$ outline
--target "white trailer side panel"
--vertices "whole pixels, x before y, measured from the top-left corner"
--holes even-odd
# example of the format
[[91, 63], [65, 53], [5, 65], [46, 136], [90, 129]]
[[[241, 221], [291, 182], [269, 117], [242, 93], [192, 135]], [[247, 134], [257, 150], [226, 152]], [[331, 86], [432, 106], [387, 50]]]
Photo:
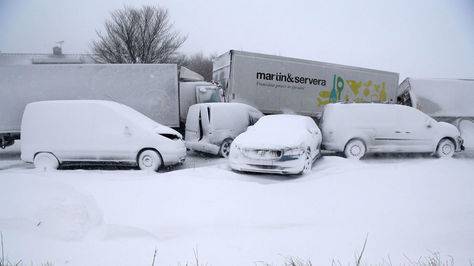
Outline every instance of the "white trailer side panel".
[[131, 107], [162, 124], [173, 127], [179, 127], [178, 77], [177, 66], [173, 64], [136, 64], [132, 65], [106, 64], [93, 64], [89, 65], [28, 65], [0, 66], [0, 133], [6, 133], [19, 132], [22, 113], [27, 103], [45, 100], [75, 100], [79, 99], [92, 100], [109, 100], [121, 103]]
[[400, 84], [399, 95], [409, 91], [411, 96], [412, 106], [417, 108], [429, 115], [433, 117], [448, 117], [452, 118], [469, 117], [474, 118], [474, 80], [446, 79], [425, 79], [407, 78]]
[[231, 50], [214, 61], [214, 79], [220, 81], [224, 87], [229, 101], [235, 101], [247, 103], [266, 113], [279, 113], [287, 110], [306, 115], [317, 116], [321, 113], [325, 104], [332, 102], [382, 102], [395, 103], [399, 77], [397, 73], [345, 66], [313, 61], [252, 53]]

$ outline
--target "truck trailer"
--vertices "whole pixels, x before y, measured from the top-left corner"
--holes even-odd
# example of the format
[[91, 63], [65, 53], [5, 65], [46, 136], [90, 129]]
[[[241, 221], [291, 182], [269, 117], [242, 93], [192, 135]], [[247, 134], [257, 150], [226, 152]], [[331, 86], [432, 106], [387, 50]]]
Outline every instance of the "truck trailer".
[[59, 64], [57, 65], [14, 65], [0, 66], [0, 147], [5, 147], [13, 144], [15, 140], [20, 138], [20, 127], [23, 110], [28, 103], [47, 100], [108, 100], [124, 104], [146, 115], [155, 121], [167, 126], [178, 128], [183, 125], [186, 118], [188, 107], [195, 103], [219, 101], [219, 87], [203, 80], [202, 76], [183, 67], [179, 68], [176, 64]]
[[458, 127], [465, 142], [466, 147], [470, 149], [474, 149], [474, 140], [472, 136], [474, 127], [474, 79], [422, 79], [407, 77], [399, 86], [397, 101], [400, 104], [411, 106], [417, 108], [438, 121], [448, 122]]
[[411, 106], [420, 110], [438, 120], [452, 123], [456, 125], [461, 121], [465, 119], [474, 121], [474, 80], [462, 79], [418, 79], [408, 77], [399, 86], [398, 96], [397, 100], [399, 104]]
[[396, 103], [396, 94], [398, 86], [399, 74], [391, 72], [361, 68], [293, 58], [232, 50], [216, 58], [213, 64], [213, 80], [218, 82], [223, 89], [226, 101], [247, 103], [267, 114], [287, 112], [293, 112], [318, 118], [327, 103], [343, 102], [363, 102]]

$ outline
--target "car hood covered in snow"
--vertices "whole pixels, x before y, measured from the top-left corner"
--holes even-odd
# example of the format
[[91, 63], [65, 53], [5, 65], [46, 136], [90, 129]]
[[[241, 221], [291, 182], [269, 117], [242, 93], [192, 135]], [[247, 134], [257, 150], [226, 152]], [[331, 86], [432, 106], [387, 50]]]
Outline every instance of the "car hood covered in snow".
[[455, 126], [449, 123], [445, 122], [438, 122], [439, 125], [442, 131], [445, 135], [454, 137], [459, 136], [460, 136], [460, 132], [458, 128]]
[[293, 148], [302, 146], [305, 141], [308, 137], [309, 132], [306, 126], [305, 117], [294, 115], [271, 115], [262, 117], [254, 126], [248, 128], [248, 130], [237, 137], [234, 142], [238, 147], [246, 149], [280, 149]]

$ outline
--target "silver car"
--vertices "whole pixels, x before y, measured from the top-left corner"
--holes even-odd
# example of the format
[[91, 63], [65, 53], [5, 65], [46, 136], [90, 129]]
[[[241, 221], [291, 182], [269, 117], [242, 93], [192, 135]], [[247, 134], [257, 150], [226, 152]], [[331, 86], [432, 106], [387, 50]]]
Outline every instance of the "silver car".
[[254, 126], [248, 128], [247, 131], [238, 136], [232, 144], [229, 157], [230, 167], [235, 170], [240, 171], [283, 174], [299, 174], [306, 173], [310, 171], [314, 162], [320, 155], [320, 147], [322, 139], [321, 132], [315, 123], [310, 117], [297, 115], [283, 115], [270, 115], [262, 117]]

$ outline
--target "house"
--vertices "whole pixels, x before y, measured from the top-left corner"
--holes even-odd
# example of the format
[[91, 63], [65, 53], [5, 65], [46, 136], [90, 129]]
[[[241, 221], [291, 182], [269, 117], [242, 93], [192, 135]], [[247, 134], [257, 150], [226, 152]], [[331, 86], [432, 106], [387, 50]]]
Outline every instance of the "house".
[[93, 59], [91, 54], [66, 54], [62, 53], [62, 48], [59, 46], [54, 46], [52, 54], [32, 53], [0, 53], [0, 65], [18, 65], [41, 64], [91, 64], [95, 63]]

